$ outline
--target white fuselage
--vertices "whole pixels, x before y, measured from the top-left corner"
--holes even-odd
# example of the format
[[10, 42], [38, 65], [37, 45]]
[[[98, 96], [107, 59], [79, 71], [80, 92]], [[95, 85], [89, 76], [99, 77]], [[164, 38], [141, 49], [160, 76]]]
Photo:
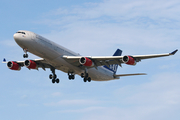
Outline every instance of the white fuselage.
[[[53, 66], [57, 69], [62, 71], [66, 73], [72, 72], [76, 74], [81, 75], [81, 73], [84, 73], [84, 70], [71, 64], [62, 58], [63, 55], [72, 56], [78, 56], [80, 55], [59, 45], [41, 36], [29, 31], [24, 31], [24, 30], [20, 32], [25, 32], [25, 34], [21, 34], [17, 33], [14, 34], [14, 38], [16, 42], [20, 47], [24, 49], [28, 49], [28, 53], [29, 52], [40, 57], [45, 59], [49, 64]], [[111, 71], [101, 66], [100, 67], [94, 68], [90, 68], [88, 69], [88, 73], [92, 80], [99, 81], [104, 81], [116, 79], [118, 78], [114, 78], [114, 73]]]

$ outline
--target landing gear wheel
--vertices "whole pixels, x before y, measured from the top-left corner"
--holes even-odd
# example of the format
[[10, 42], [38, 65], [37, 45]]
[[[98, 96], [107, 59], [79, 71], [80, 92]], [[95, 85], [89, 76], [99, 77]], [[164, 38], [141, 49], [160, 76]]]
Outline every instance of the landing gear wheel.
[[75, 79], [75, 75], [73, 75], [70, 77], [74, 80]]
[[84, 82], [87, 82], [87, 80], [88, 79], [84, 78]]
[[75, 77], [74, 73], [68, 73], [68, 76], [69, 80], [74, 80], [75, 78]]
[[28, 58], [28, 54], [23, 54], [24, 59], [25, 58]]
[[52, 81], [53, 84], [56, 82], [54, 78]]
[[53, 75], [51, 73], [49, 76], [49, 79], [52, 79], [53, 77]]
[[91, 78], [89, 76], [88, 78], [88, 82], [91, 82]]
[[58, 79], [56, 79], [56, 83], [59, 83], [61, 81]]
[[81, 78], [84, 78], [84, 73], [81, 73]]
[[71, 74], [70, 76], [69, 74], [69, 80], [73, 79], [72, 78]]

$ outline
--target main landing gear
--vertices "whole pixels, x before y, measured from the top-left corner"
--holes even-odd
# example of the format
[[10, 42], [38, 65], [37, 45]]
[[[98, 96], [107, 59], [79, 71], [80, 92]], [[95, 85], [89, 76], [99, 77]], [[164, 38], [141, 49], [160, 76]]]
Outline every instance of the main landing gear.
[[85, 79], [83, 79], [85, 83], [86, 82], [88, 82], [86, 81], [91, 82], [91, 77], [88, 76], [88, 73], [84, 72], [86, 73], [81, 73], [81, 77]]
[[28, 49], [24, 49], [22, 50], [26, 53], [24, 55], [23, 53], [23, 58], [28, 58], [28, 53], [27, 55]]
[[49, 78], [52, 79], [52, 83], [56, 83], [54, 82], [58, 83], [61, 81], [58, 79], [56, 74], [55, 73], [55, 68], [50, 68], [52, 72], [53, 73], [49, 75]]
[[75, 74], [73, 73], [68, 73], [68, 77], [70, 81], [71, 79], [74, 80], [75, 78]]

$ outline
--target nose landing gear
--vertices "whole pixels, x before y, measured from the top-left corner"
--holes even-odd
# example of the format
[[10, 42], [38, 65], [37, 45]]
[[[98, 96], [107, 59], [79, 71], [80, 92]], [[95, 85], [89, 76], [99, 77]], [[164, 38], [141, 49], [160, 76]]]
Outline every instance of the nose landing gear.
[[24, 55], [23, 53], [23, 58], [28, 58], [28, 53], [27, 55], [28, 49], [24, 49], [22, 50], [26, 53]]
[[28, 54], [23, 54], [23, 58], [28, 58]]

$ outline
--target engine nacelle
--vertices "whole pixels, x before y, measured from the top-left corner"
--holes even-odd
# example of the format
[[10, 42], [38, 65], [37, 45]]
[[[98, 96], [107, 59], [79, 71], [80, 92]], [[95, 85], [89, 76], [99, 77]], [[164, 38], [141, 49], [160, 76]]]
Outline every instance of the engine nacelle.
[[26, 60], [24, 63], [25, 66], [30, 69], [37, 69], [38, 68], [36, 63], [34, 61], [30, 60]]
[[125, 64], [132, 65], [136, 65], [136, 62], [134, 58], [130, 56], [124, 56], [122, 60]]
[[86, 57], [81, 57], [79, 60], [80, 64], [84, 65], [85, 66], [91, 67], [95, 65], [94, 64], [92, 60]]
[[9, 61], [7, 64], [7, 67], [12, 70], [16, 70], [19, 71], [21, 70], [21, 66], [17, 63], [13, 61]]

